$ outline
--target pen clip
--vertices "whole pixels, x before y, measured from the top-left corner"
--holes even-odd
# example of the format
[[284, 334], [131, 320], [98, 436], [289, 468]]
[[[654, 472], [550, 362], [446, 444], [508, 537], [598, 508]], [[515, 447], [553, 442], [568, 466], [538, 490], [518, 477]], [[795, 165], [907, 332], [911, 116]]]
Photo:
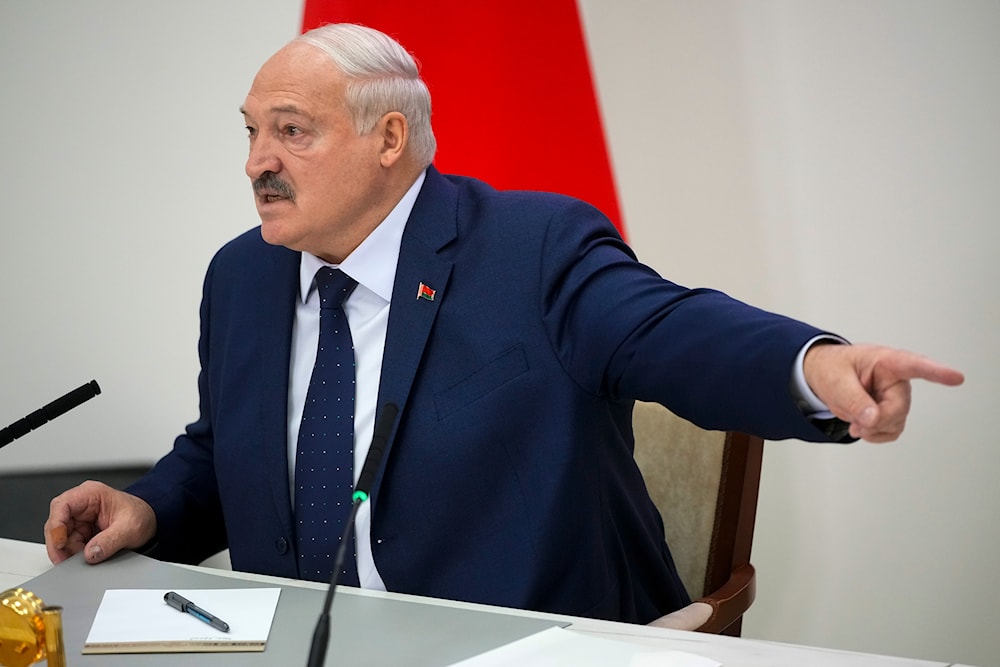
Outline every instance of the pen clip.
[[191, 603], [186, 599], [171, 590], [164, 595], [164, 601], [170, 606], [182, 612], [188, 612], [187, 606]]

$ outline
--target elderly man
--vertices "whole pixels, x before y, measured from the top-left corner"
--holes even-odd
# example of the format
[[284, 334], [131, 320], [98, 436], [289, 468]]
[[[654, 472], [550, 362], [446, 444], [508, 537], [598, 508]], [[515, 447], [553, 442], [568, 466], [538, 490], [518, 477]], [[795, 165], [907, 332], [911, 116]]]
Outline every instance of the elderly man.
[[912, 378], [959, 385], [962, 374], [911, 353], [873, 346], [854, 346], [803, 323], [759, 310], [711, 290], [690, 290], [663, 279], [636, 259], [601, 212], [581, 202], [549, 193], [499, 192], [471, 178], [441, 175], [434, 168], [429, 95], [408, 52], [386, 35], [360, 26], [332, 24], [298, 37], [262, 65], [242, 107], [251, 145], [247, 165], [262, 225], [222, 247], [207, 272], [201, 310], [200, 414], [152, 471], [124, 493], [90, 482], [55, 498], [45, 529], [49, 557], [56, 563], [81, 550], [93, 564], [124, 548], [143, 548], [164, 559], [194, 562], [228, 546], [235, 569], [326, 581], [356, 479], [382, 405], [398, 405], [383, 466], [359, 520], [342, 579], [364, 587], [643, 623], [689, 603], [663, 539], [663, 529], [632, 458], [631, 410], [634, 400], [657, 401], [705, 428], [743, 430], [771, 439], [890, 441], [900, 435], [909, 409]]

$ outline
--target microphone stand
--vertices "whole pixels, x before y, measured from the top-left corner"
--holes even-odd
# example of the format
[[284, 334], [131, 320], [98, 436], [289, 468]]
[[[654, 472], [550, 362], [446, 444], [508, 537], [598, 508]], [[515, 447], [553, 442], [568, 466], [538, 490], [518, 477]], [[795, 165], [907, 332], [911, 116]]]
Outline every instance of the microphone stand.
[[350, 537], [353, 530], [358, 509], [367, 496], [359, 497], [359, 492], [355, 491], [354, 500], [341, 542], [336, 554], [332, 578], [326, 594], [323, 609], [313, 633], [307, 667], [322, 667], [325, 661], [330, 630], [330, 612], [339, 576], [346, 554], [346, 546], [351, 542]]

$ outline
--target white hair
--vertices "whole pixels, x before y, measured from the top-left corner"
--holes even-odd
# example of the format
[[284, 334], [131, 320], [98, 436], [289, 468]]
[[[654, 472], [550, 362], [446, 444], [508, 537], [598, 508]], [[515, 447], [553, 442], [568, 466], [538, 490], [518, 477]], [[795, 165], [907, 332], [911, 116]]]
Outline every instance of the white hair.
[[437, 143], [431, 125], [431, 102], [428, 88], [421, 78], [414, 58], [396, 41], [377, 30], [354, 24], [328, 24], [305, 33], [292, 41], [307, 43], [321, 49], [349, 79], [345, 95], [345, 101], [358, 133], [362, 135], [371, 131], [385, 114], [394, 111], [401, 113], [406, 119], [409, 129], [409, 144], [413, 156], [424, 168], [433, 161]]

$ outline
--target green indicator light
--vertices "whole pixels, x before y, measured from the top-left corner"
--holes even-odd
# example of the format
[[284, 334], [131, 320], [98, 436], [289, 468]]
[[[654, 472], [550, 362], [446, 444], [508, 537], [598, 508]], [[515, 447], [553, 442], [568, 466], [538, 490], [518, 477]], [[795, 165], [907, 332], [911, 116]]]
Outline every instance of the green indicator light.
[[355, 501], [359, 501], [364, 502], [369, 498], [368, 494], [360, 490], [358, 490], [353, 493], [352, 500]]

